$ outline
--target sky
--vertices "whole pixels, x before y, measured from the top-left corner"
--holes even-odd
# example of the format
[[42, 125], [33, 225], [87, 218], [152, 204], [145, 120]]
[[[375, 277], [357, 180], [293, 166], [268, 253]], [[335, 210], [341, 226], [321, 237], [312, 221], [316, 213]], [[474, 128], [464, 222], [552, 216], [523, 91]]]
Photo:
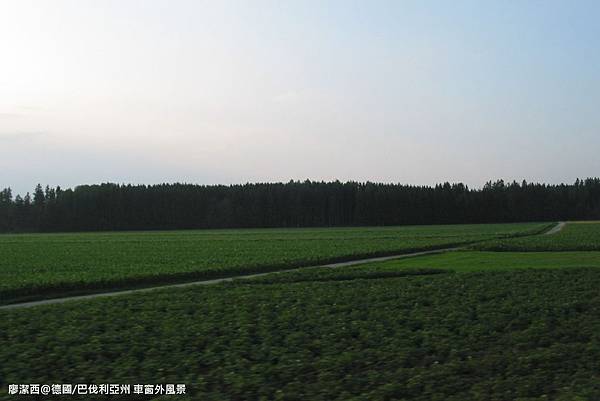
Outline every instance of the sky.
[[463, 182], [475, 188], [498, 178], [552, 183], [573, 182], [577, 177], [600, 176], [600, 1], [377, 1], [279, 0], [275, 1], [95, 0], [0, 0], [0, 185], [24, 194], [38, 183], [64, 187], [105, 182], [144, 184], [171, 182], [214, 184], [300, 180], [356, 180], [430, 185], [441, 182]]

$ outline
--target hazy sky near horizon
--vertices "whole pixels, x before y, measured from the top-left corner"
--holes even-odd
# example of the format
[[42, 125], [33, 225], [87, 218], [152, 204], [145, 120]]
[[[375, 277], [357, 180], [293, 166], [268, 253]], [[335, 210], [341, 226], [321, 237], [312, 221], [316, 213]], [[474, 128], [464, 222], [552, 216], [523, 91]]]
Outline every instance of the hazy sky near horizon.
[[423, 184], [457, 180], [476, 187], [493, 178], [572, 183], [577, 177], [600, 176], [600, 1], [264, 1], [0, 0], [0, 187], [10, 186], [21, 194], [38, 183], [68, 186], [109, 181], [131, 183], [189, 182], [202, 184], [300, 180], [364, 180]]

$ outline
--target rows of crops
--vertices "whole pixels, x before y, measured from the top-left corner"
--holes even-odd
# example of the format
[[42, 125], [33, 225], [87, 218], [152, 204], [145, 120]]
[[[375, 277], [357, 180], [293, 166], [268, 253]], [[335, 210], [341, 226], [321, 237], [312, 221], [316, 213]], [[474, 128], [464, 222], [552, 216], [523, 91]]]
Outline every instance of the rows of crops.
[[87, 292], [97, 289], [128, 287], [150, 283], [219, 277], [377, 255], [381, 255], [452, 246], [476, 241], [536, 232], [544, 229], [548, 224], [500, 224], [494, 225], [421, 226], [376, 228], [268, 230], [231, 230], [152, 232], [23, 235], [0, 235], [0, 304], [20, 299], [50, 297], [76, 292]]
[[445, 400], [450, 401], [479, 400], [600, 400], [600, 270], [572, 268], [453, 273], [366, 280], [263, 284], [242, 281], [216, 286], [173, 291], [159, 291], [147, 294], [0, 312], [0, 344], [11, 344], [0, 348], [0, 399], [10, 399], [5, 393], [8, 383], [98, 383], [115, 381], [129, 383], [186, 383], [194, 400]]
[[494, 251], [600, 251], [600, 223], [584, 222], [580, 223], [574, 222], [567, 224], [563, 230], [553, 235], [493, 240], [479, 244], [473, 245], [473, 249]]

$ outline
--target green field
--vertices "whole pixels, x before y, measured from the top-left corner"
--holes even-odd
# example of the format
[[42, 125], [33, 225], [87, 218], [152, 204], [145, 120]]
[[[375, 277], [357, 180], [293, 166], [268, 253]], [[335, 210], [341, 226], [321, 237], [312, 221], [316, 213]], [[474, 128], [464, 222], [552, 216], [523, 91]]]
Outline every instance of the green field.
[[567, 224], [565, 228], [556, 234], [552, 235], [523, 238], [502, 239], [490, 241], [472, 246], [473, 249], [495, 251], [600, 251], [600, 224], [596, 224], [592, 222], [574, 222]]
[[446, 273], [489, 272], [506, 271], [524, 269], [556, 269], [579, 268], [600, 268], [600, 252], [488, 252], [466, 251], [454, 251], [446, 253], [396, 260], [336, 268], [318, 268], [304, 269], [272, 274], [250, 280], [256, 283], [275, 283], [317, 281], [330, 281], [394, 277], [400, 277], [412, 275], [429, 275]]
[[[579, 224], [569, 224], [558, 234], [526, 237], [532, 243], [555, 241], [554, 251], [539, 252], [525, 247], [519, 253], [463, 250], [353, 266], [301, 269], [207, 286], [156, 290], [144, 293], [11, 310], [0, 310], [0, 399], [13, 400], [6, 392], [9, 383], [186, 383], [189, 395], [169, 398], [175, 400], [210, 400], [469, 401], [600, 401], [600, 251], [568, 251], [573, 237], [584, 238]], [[474, 241], [486, 236], [511, 235], [522, 230], [539, 230], [541, 225], [515, 226], [465, 226], [461, 237], [460, 226], [379, 229], [234, 231], [64, 235], [72, 241], [87, 236], [106, 239], [106, 245], [147, 236], [192, 236], [190, 243], [217, 241], [269, 243], [279, 241], [282, 247], [313, 241], [319, 250], [349, 241], [356, 245], [388, 236], [405, 241], [453, 240]], [[39, 244], [61, 236], [18, 236]], [[592, 242], [600, 225], [587, 224], [584, 229]], [[81, 400], [107, 399], [87, 395]], [[522, 239], [505, 241], [524, 243]]]
[[404, 227], [368, 228], [264, 230], [222, 230], [155, 232], [9, 235], [0, 235], [0, 304], [16, 300], [43, 298], [78, 292], [88, 292], [99, 289], [132, 287], [142, 285], [221, 277], [309, 265], [377, 255], [383, 255], [447, 247], [478, 241], [537, 232], [546, 228], [548, 224], [499, 224], [487, 225], [410, 226]]
[[195, 400], [456, 400], [597, 400], [600, 389], [600, 275], [598, 269], [565, 269], [454, 273], [365, 280], [274, 284], [239, 282], [208, 287], [158, 291], [151, 293], [0, 312], [0, 344], [11, 344], [0, 348], [0, 389], [11, 383], [186, 382]]

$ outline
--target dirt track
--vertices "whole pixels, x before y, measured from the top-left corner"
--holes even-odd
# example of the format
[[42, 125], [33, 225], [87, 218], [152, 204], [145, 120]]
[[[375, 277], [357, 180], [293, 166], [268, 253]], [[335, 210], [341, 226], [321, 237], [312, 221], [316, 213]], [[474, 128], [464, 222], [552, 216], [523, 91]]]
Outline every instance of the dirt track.
[[18, 303], [0, 306], [0, 310], [4, 310], [31, 307], [35, 306], [62, 303], [72, 301], [139, 293], [162, 289], [186, 287], [200, 285], [208, 285], [263, 276], [268, 274], [283, 273], [287, 271], [324, 267], [334, 268], [383, 261], [428, 255], [452, 251], [459, 248], [446, 248], [441, 249], [382, 257], [375, 257], [344, 262], [321, 265], [311, 266], [261, 273], [198, 281], [176, 284], [160, 285], [138, 289], [110, 291], [85, 295], [81, 295]]
[[555, 234], [559, 232], [565, 227], [567, 223], [565, 222], [559, 222], [557, 225], [545, 233], [545, 235], [551, 235]]

